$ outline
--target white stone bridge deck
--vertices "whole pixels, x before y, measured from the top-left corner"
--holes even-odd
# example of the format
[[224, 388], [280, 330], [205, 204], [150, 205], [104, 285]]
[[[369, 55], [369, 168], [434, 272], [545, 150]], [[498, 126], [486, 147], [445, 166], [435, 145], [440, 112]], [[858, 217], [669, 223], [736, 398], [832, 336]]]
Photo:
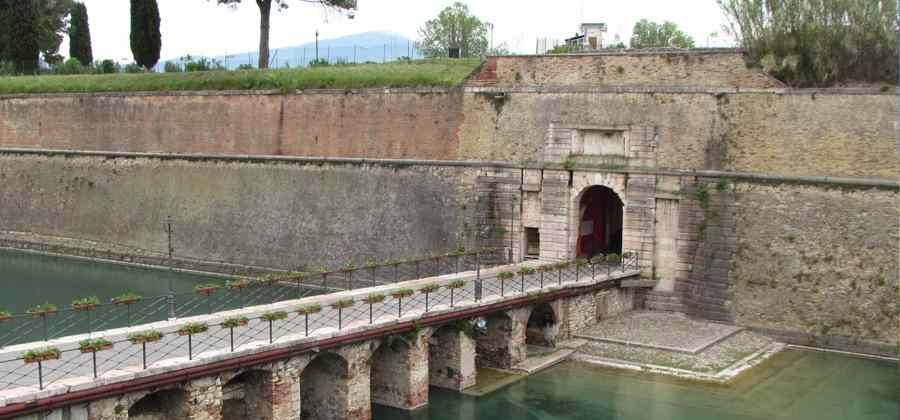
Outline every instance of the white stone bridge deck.
[[[640, 275], [636, 265], [585, 265], [529, 261], [524, 263], [419, 279], [381, 286], [345, 291], [212, 314], [60, 338], [48, 341], [11, 346], [0, 349], [0, 419], [95, 400], [100, 396], [146, 389], [232, 369], [250, 363], [268, 363], [303, 353], [320, 351], [352, 343], [441, 325], [459, 319], [469, 319], [508, 309], [577, 296], [619, 286], [623, 279], [634, 280]], [[59, 358], [38, 363], [25, 363], [25, 351], [53, 346], [61, 352]], [[82, 352], [78, 345], [83, 339], [101, 337], [113, 343], [113, 348], [95, 352]], [[159, 341], [138, 345], [129, 340], [130, 334], [149, 330], [164, 333]], [[180, 335], [176, 332], [190, 322], [207, 325], [209, 330], [191, 335]], [[222, 326], [226, 319], [245, 316], [247, 325], [232, 328]], [[301, 308], [321, 308], [303, 314]]]

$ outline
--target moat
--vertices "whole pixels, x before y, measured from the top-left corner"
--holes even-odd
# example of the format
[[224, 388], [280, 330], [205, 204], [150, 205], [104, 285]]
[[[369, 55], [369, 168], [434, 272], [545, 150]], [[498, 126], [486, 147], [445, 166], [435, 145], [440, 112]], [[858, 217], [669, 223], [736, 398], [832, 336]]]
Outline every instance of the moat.
[[809, 351], [787, 350], [739, 378], [731, 385], [710, 385], [645, 374], [611, 370], [574, 362], [566, 362], [490, 394], [477, 398], [431, 388], [429, 407], [412, 413], [376, 407], [372, 418], [380, 420], [411, 419], [422, 420], [502, 419], [543, 420], [547, 419], [636, 420], [721, 420], [761, 420], [765, 419], [818, 420], [896, 420], [900, 414], [900, 376], [897, 363]]
[[[692, 420], [713, 419], [897, 419], [900, 412], [900, 373], [896, 362], [884, 361], [809, 351], [786, 350], [741, 376], [730, 385], [711, 385], [655, 375], [607, 369], [577, 362], [566, 362], [501, 389], [477, 398], [431, 387], [429, 406], [412, 413], [374, 406], [374, 419], [424, 419], [433, 420], [478, 418], [551, 419], [618, 419], [627, 420], [650, 419]], [[50, 302], [65, 308], [72, 298], [96, 295], [104, 301], [123, 292], [135, 292], [147, 296], [166, 294], [170, 279], [177, 293], [189, 293], [197, 283], [223, 280], [188, 274], [112, 265], [8, 251], [0, 253], [0, 284], [4, 291], [0, 304], [6, 310], [20, 312], [37, 303]]]

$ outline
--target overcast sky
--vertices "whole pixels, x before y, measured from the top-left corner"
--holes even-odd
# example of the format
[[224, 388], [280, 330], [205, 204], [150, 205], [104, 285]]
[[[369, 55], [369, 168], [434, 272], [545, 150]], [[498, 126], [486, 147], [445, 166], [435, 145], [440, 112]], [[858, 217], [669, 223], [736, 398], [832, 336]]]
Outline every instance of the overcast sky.
[[[729, 46], [733, 43], [721, 30], [724, 18], [715, 0], [463, 0], [476, 16], [494, 24], [494, 45], [505, 42], [511, 51], [518, 53], [534, 53], [536, 39], [546, 37], [559, 39], [574, 35], [582, 21], [608, 23], [610, 40], [617, 33], [627, 42], [635, 22], [642, 18], [658, 21], [671, 20], [693, 36], [698, 46], [706, 46], [709, 33], [720, 32], [720, 38], [709, 41], [714, 46]], [[319, 6], [288, 0], [293, 6], [282, 12], [272, 12], [271, 48], [290, 46], [313, 41], [315, 29], [319, 29], [322, 39], [333, 38], [366, 31], [390, 31], [416, 40], [418, 28], [445, 7], [452, 4], [454, 0], [358, 0], [359, 8], [353, 20], [335, 12], [326, 12]], [[218, 6], [214, 0], [158, 0], [161, 15], [162, 59], [174, 58], [187, 54], [212, 56], [257, 50], [259, 14], [254, 1], [248, 0], [236, 7]], [[119, 61], [132, 61], [129, 43], [129, 0], [81, 0], [87, 5], [95, 59], [110, 58]], [[60, 52], [67, 55], [68, 48], [66, 40]]]

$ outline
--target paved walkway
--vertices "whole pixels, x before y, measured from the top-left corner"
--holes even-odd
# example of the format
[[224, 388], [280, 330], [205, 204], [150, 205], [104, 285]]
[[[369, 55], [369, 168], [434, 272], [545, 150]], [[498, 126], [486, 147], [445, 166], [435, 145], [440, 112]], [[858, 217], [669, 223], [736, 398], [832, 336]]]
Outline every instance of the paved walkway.
[[[147, 369], [165, 368], [192, 363], [187, 358], [199, 359], [227, 356], [233, 344], [235, 351], [250, 350], [262, 351], [270, 346], [270, 336], [274, 345], [299, 342], [305, 339], [337, 334], [341, 331], [367, 325], [397, 321], [400, 313], [404, 319], [413, 319], [425, 313], [450, 309], [451, 303], [455, 307], [476, 304], [476, 272], [469, 271], [455, 274], [416, 280], [395, 284], [335, 293], [297, 300], [209, 315], [95, 333], [93, 337], [103, 337], [115, 343], [114, 349], [83, 355], [78, 349], [78, 342], [88, 336], [74, 336], [53, 340], [48, 343], [34, 343], [9, 347], [0, 350], [0, 405], [22, 399], [39, 391], [41, 377], [43, 388], [64, 392], [70, 385], [80, 389], [94, 387], [94, 355], [98, 376], [107, 382], [127, 379], [143, 372], [145, 357]], [[481, 296], [477, 304], [487, 304], [533, 292], [580, 283], [608, 281], [605, 270], [594, 279], [583, 268], [577, 274], [574, 268], [550, 273], [526, 275], [524, 283], [518, 273], [514, 279], [501, 281], [496, 275], [503, 271], [516, 271], [523, 266], [539, 266], [542, 262], [531, 261], [520, 264], [493, 268], [481, 272]], [[61, 359], [43, 362], [40, 367], [37, 363], [25, 364], [21, 358], [24, 351], [50, 344], [62, 350]], [[144, 346], [132, 344], [126, 339], [130, 332], [152, 329], [164, 332], [163, 340]], [[204, 322], [209, 324], [209, 331], [188, 338], [174, 333], [178, 328], [189, 322]], [[236, 315], [250, 317], [248, 326], [231, 330], [220, 326], [225, 317]], [[269, 322], [260, 317], [264, 312], [282, 310], [288, 312], [287, 319]], [[321, 305], [322, 311], [308, 316], [297, 313], [295, 309], [311, 304]], [[405, 288], [417, 290], [414, 294], [401, 300], [391, 297], [390, 292]], [[370, 305], [362, 300], [373, 293], [385, 293], [384, 301]], [[340, 310], [333, 308], [330, 304], [343, 299], [354, 299], [353, 306]], [[444, 285], [439, 290], [427, 295], [418, 290], [432, 284]], [[464, 285], [457, 289], [448, 289], [445, 285], [456, 280], [464, 280]], [[624, 271], [613, 272], [612, 277], [635, 276], [637, 271]]]

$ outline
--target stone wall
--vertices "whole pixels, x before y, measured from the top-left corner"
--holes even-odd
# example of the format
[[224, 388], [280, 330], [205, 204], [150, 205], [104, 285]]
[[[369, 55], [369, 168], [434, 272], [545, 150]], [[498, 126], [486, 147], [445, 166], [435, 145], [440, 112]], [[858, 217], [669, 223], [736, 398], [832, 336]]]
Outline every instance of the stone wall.
[[[895, 133], [896, 99], [894, 95], [852, 91], [728, 92], [655, 89], [569, 88], [536, 92], [525, 89], [511, 89], [496, 98], [497, 87], [468, 93], [463, 96], [465, 119], [459, 128], [459, 158], [467, 159], [562, 163], [571, 157], [574, 162], [615, 170], [628, 167], [697, 170], [702, 169], [773, 173], [796, 176], [839, 176], [893, 179], [900, 170], [900, 163], [895, 154]], [[554, 147], [554, 140], [565, 143], [571, 132], [597, 129], [624, 131], [634, 147], [640, 139], [641, 149], [632, 148], [626, 160], [613, 162], [595, 162], [577, 155], [570, 147]]]
[[800, 332], [807, 344], [816, 344], [816, 337], [830, 336], [845, 337], [853, 340], [897, 343], [896, 329], [900, 319], [898, 273], [900, 218], [897, 193], [860, 189], [825, 189], [818, 187], [783, 184], [768, 185], [736, 183], [734, 197], [734, 230], [735, 250], [730, 270], [734, 299], [731, 309], [738, 324], [770, 330]]
[[443, 253], [465, 243], [465, 233], [475, 222], [466, 223], [475, 207], [472, 185], [479, 169], [458, 167], [388, 167], [365, 165], [263, 164], [234, 161], [200, 161], [145, 159], [116, 159], [0, 155], [0, 202], [9, 203], [0, 207], [0, 230], [79, 238], [127, 246], [135, 251], [166, 252], [167, 238], [162, 223], [168, 215], [175, 219], [173, 242], [176, 255], [187, 258], [287, 269], [333, 266], [350, 261], [358, 262]]
[[0, 97], [0, 147], [14, 147], [105, 151], [273, 155], [327, 156], [385, 158], [453, 159], [457, 153], [456, 126], [462, 117], [460, 95], [454, 91], [424, 89], [317, 92], [285, 95], [275, 92], [206, 92], [138, 94], [92, 94], [13, 96]]
[[711, 49], [707, 50], [691, 50], [623, 51], [603, 53], [559, 55], [514, 56], [489, 57], [478, 73], [471, 79], [470, 84], [494, 84], [504, 86], [527, 85], [633, 85], [731, 87], [760, 88], [777, 87], [783, 85], [758, 69], [748, 68], [740, 51], [728, 49]]

